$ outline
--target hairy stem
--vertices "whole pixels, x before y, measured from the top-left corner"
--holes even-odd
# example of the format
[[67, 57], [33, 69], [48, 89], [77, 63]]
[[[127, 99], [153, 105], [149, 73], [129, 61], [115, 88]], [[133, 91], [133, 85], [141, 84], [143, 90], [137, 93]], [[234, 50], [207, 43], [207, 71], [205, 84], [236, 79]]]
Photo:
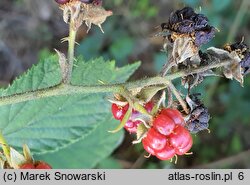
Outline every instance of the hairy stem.
[[124, 91], [124, 88], [131, 90], [145, 87], [153, 85], [169, 85], [170, 81], [178, 78], [192, 74], [197, 73], [203, 72], [209, 69], [221, 67], [229, 64], [231, 61], [225, 61], [213, 64], [195, 69], [192, 69], [188, 71], [182, 71], [172, 74], [167, 75], [163, 77], [158, 76], [141, 80], [136, 80], [138, 81], [117, 84], [99, 85], [82, 86], [78, 86], [67, 84], [61, 84], [51, 87], [34, 91], [32, 91], [0, 97], [0, 106], [18, 103], [28, 101], [56, 96], [69, 95], [80, 94], [103, 93], [120, 93]]
[[160, 71], [160, 76], [165, 76], [168, 72], [175, 64], [174, 59], [173, 61], [173, 57], [172, 57], [168, 60], [169, 61], [165, 63], [161, 72]]
[[170, 108], [173, 102], [173, 98], [170, 87], [168, 85], [167, 88], [167, 92], [168, 102], [167, 107]]
[[74, 54], [75, 46], [76, 32], [77, 32], [73, 27], [72, 20], [69, 26], [69, 30], [68, 47], [68, 71], [65, 81], [68, 84], [70, 84], [72, 73], [74, 61]]
[[178, 91], [172, 83], [173, 82], [169, 82], [168, 86], [171, 91], [175, 96], [179, 102], [186, 114], [190, 113], [189, 112], [186, 102], [185, 102]]
[[227, 60], [225, 60], [218, 63], [214, 63], [206, 66], [198, 67], [200, 68], [191, 69], [187, 71], [181, 71], [165, 76], [170, 80], [171, 80], [182, 77], [193, 74], [200, 73], [206, 71], [210, 69], [217, 68], [229, 65], [231, 61]]

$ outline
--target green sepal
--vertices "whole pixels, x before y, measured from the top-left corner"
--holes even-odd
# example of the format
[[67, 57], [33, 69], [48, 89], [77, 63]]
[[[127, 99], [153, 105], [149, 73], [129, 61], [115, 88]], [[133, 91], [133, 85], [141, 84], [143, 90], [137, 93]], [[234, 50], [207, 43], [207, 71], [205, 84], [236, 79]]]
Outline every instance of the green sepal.
[[149, 115], [148, 111], [139, 103], [137, 102], [135, 102], [133, 106], [135, 110], [143, 114]]
[[149, 102], [156, 94], [159, 91], [166, 88], [166, 86], [164, 85], [159, 85], [155, 86], [151, 86], [144, 88], [139, 92], [137, 96], [138, 98], [139, 99], [145, 102]]
[[137, 140], [144, 137], [148, 130], [148, 128], [145, 128], [147, 127], [143, 124], [139, 124], [137, 128], [136, 137], [137, 135]]
[[19, 169], [21, 165], [26, 163], [25, 157], [13, 148], [11, 146], [10, 149], [10, 166], [15, 169]]
[[33, 163], [34, 161], [33, 156], [32, 158], [31, 152], [29, 148], [25, 143], [23, 146], [23, 152], [25, 159], [27, 163]]
[[126, 123], [129, 119], [132, 113], [132, 107], [130, 106], [123, 118], [121, 122], [114, 130], [110, 131], [107, 132], [114, 133], [115, 133], [119, 131], [124, 127]]

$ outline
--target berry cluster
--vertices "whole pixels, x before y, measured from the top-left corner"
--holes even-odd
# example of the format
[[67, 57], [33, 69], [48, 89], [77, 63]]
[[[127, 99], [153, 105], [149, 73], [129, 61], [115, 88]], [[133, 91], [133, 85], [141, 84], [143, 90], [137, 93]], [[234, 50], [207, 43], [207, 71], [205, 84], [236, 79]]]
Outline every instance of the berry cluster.
[[[102, 4], [102, 0], [77, 0], [80, 1], [83, 3], [88, 4], [92, 4], [96, 6], [101, 6]], [[70, 2], [72, 0], [55, 0], [57, 3], [62, 5]]]
[[[124, 127], [129, 133], [136, 133], [138, 125], [142, 123], [141, 121], [136, 120], [140, 115], [140, 113], [138, 111], [134, 110], [132, 110], [132, 114], [129, 119], [126, 123]], [[126, 113], [129, 107], [129, 105], [128, 104], [124, 106], [120, 106], [114, 103], [112, 105], [112, 112], [113, 116], [116, 120], [120, 120], [121, 121]], [[152, 112], [151, 111], [154, 105], [153, 102], [149, 102], [145, 104], [144, 107], [148, 112]]]
[[153, 155], [162, 160], [169, 160], [176, 155], [182, 155], [188, 152], [192, 146], [193, 143], [192, 138], [188, 130], [187, 131], [184, 127], [185, 122], [181, 114], [178, 110], [166, 108], [161, 110], [159, 114], [157, 115], [153, 121], [153, 125], [148, 131], [146, 137], [142, 141], [144, 149], [150, 154]]
[[165, 29], [181, 34], [190, 34], [194, 37], [194, 41], [197, 46], [199, 46], [208, 42], [214, 37], [215, 33], [215, 29], [214, 27], [209, 25], [207, 17], [204, 15], [195, 13], [193, 9], [189, 7], [185, 7], [185, 8], [176, 11], [172, 13], [171, 14], [168, 23], [164, 23], [161, 25], [163, 30]]
[[[184, 128], [185, 124], [183, 117], [179, 111], [175, 109], [163, 108], [153, 119], [151, 124], [148, 124], [151, 126], [146, 133], [146, 136], [143, 137], [142, 142], [144, 148], [149, 154], [153, 155], [162, 160], [168, 160], [172, 158], [176, 155], [182, 155], [188, 152], [192, 146], [193, 143], [192, 138], [188, 130]], [[133, 133], [137, 132], [138, 125], [143, 122], [135, 119], [141, 114], [137, 111], [133, 110], [131, 115], [129, 119], [126, 123], [124, 127], [128, 132]], [[129, 105], [120, 106], [114, 103], [112, 105], [112, 113], [114, 118], [121, 121], [124, 117], [129, 108]], [[152, 111], [154, 104], [150, 101], [143, 106], [148, 112]]]
[[20, 169], [52, 169], [52, 167], [48, 164], [42, 161], [38, 161], [34, 163], [26, 163], [20, 166]]

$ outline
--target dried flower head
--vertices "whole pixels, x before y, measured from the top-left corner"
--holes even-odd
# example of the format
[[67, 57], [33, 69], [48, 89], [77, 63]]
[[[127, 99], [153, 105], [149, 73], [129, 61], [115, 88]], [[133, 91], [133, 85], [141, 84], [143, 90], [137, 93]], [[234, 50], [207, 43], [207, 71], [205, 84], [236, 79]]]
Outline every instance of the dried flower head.
[[248, 46], [242, 41], [240, 42], [236, 42], [236, 43], [229, 45], [231, 44], [226, 44], [224, 47], [224, 49], [231, 53], [232, 52], [236, 52], [240, 59], [241, 59], [240, 63], [242, 70], [243, 75], [245, 75], [249, 73], [250, 71], [250, 52]]
[[103, 33], [105, 33], [104, 32], [101, 25], [105, 22], [106, 18], [114, 14], [113, 13], [112, 11], [106, 11], [103, 7], [99, 6], [91, 5], [87, 5], [89, 6], [85, 8], [85, 12], [83, 18], [84, 21], [88, 28], [88, 29], [87, 33], [91, 28], [92, 23], [93, 24], [99, 26], [99, 27]]
[[242, 68], [245, 69], [243, 71], [243, 75], [245, 75], [249, 73], [250, 73], [250, 52], [248, 52], [244, 57], [240, 63]]
[[113, 15], [112, 11], [107, 11], [101, 6], [103, 1], [99, 0], [69, 0], [68, 2], [60, 5], [60, 7], [63, 11], [63, 16], [64, 20], [66, 23], [70, 23], [74, 30], [76, 30], [81, 26], [84, 21], [88, 28], [87, 33], [91, 28], [92, 24], [99, 26], [99, 27], [103, 33], [105, 33], [104, 32], [101, 25], [104, 23], [107, 17]]
[[208, 129], [209, 125], [208, 123], [210, 119], [210, 115], [208, 112], [208, 110], [202, 103], [199, 99], [198, 96], [201, 94], [194, 94], [189, 96], [188, 97], [187, 95], [186, 100], [191, 110], [190, 114], [186, 117], [186, 126], [188, 130], [192, 133], [198, 133], [198, 132], [203, 130]]
[[224, 65], [222, 69], [223, 71], [224, 76], [229, 79], [235, 79], [243, 86], [244, 79], [243, 76], [243, 69], [240, 64], [241, 60], [239, 56], [236, 51], [232, 51], [230, 52], [224, 49], [214, 48], [216, 47], [211, 47], [207, 49], [207, 54], [208, 54], [218, 60], [217, 63], [219, 63], [223, 61], [228, 63]]
[[216, 31], [214, 27], [210, 26], [206, 26], [205, 28], [199, 31], [196, 31], [194, 36], [195, 38], [195, 44], [198, 46], [200, 46], [209, 42], [214, 36]]
[[[204, 78], [208, 76], [215, 76], [217, 75], [213, 72], [214, 71], [210, 69], [203, 72], [197, 73], [190, 75], [189, 75], [182, 77], [182, 85], [186, 88], [191, 89], [199, 84], [203, 82]], [[186, 63], [182, 63], [184, 64], [178, 67], [181, 69], [188, 70], [189, 66], [196, 67], [197, 65], [202, 66], [206, 66], [213, 62], [216, 62], [217, 59], [216, 58], [212, 56], [207, 54], [207, 53], [200, 51], [199, 52], [199, 63], [196, 63], [192, 62], [192, 63], [188, 65], [190, 66], [184, 65]]]
[[[171, 32], [174, 32], [175, 35], [180, 35], [187, 34], [192, 38], [194, 42], [198, 47], [210, 41], [214, 36], [216, 31], [214, 27], [209, 25], [207, 17], [204, 15], [195, 13], [193, 9], [189, 7], [184, 8], [171, 13], [170, 17], [167, 23], [162, 23], [161, 26], [163, 31], [167, 30]], [[174, 40], [174, 37], [170, 37]]]

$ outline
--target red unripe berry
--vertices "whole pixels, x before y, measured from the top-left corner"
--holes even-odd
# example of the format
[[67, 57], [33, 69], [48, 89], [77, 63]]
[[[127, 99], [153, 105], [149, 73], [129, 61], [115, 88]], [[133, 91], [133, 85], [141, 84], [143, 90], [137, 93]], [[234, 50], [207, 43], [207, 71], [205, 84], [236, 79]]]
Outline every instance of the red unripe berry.
[[22, 165], [21, 164], [20, 169], [35, 169], [35, 167], [33, 163], [27, 163]]
[[151, 101], [147, 102], [144, 106], [144, 107], [147, 111], [148, 112], [150, 113], [152, 110], [154, 106], [154, 103]]
[[144, 148], [149, 154], [154, 155], [155, 155], [155, 151], [150, 147], [147, 140], [143, 139], [142, 142]]
[[128, 104], [123, 107], [113, 103], [112, 106], [112, 113], [114, 118], [118, 120], [122, 120], [127, 111], [129, 107], [129, 106]]
[[176, 148], [175, 150], [176, 154], [181, 155], [183, 155], [187, 153], [191, 148], [193, 144], [193, 142], [191, 139], [188, 144], [188, 145], [183, 148]]
[[48, 164], [42, 161], [38, 161], [36, 162], [34, 163], [36, 164], [31, 163], [27, 163], [20, 166], [20, 169], [52, 169], [52, 167]]
[[36, 165], [35, 169], [52, 169], [52, 167], [48, 164], [42, 161], [39, 161]]
[[173, 131], [175, 127], [175, 124], [173, 120], [164, 114], [163, 114], [160, 112], [153, 121], [153, 127], [160, 133], [166, 136], [170, 135]]
[[181, 114], [178, 110], [174, 109], [166, 108], [167, 109], [163, 109], [162, 108], [161, 113], [166, 115], [174, 121], [175, 123], [176, 124], [184, 126], [185, 122], [182, 115]]
[[102, 0], [94, 0], [92, 4], [96, 6], [101, 6], [102, 4]]
[[140, 123], [141, 125], [141, 121], [136, 121], [128, 120], [125, 125], [124, 128], [130, 133], [136, 133], [137, 132], [137, 128]]
[[150, 128], [148, 131], [147, 136], [142, 140], [147, 140], [145, 141], [149, 143], [148, 144], [153, 150], [157, 151], [162, 150], [165, 146], [167, 142], [167, 138], [163, 135], [158, 132], [153, 128]]
[[71, 0], [55, 0], [57, 3], [63, 5], [61, 4], [65, 4], [69, 2]]
[[167, 143], [165, 147], [160, 151], [157, 151], [155, 155], [156, 155], [156, 157], [162, 160], [169, 160], [174, 157], [175, 153], [175, 149]]
[[177, 125], [174, 130], [172, 134], [170, 136], [169, 134], [170, 143], [173, 147], [178, 149], [183, 148], [185, 148], [190, 142], [191, 139], [192, 141], [192, 138], [188, 130], [186, 130], [183, 126], [179, 125]]

